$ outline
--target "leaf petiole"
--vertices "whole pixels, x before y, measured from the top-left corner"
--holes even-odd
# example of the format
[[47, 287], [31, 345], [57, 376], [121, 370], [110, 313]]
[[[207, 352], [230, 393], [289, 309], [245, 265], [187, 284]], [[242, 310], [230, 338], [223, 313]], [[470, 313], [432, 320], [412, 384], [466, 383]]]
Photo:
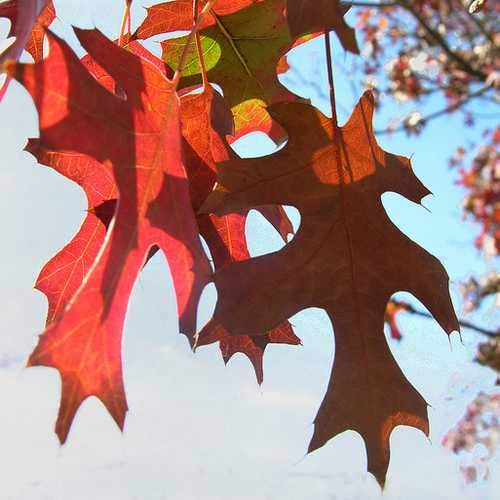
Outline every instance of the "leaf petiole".
[[195, 23], [194, 24], [193, 28], [188, 36], [181, 55], [179, 62], [178, 67], [173, 77], [174, 86], [177, 87], [181, 77], [183, 70], [185, 66], [189, 49], [194, 38], [196, 34], [200, 28], [202, 22], [206, 14], [210, 11], [217, 1], [218, 0], [209, 0], [198, 15]]

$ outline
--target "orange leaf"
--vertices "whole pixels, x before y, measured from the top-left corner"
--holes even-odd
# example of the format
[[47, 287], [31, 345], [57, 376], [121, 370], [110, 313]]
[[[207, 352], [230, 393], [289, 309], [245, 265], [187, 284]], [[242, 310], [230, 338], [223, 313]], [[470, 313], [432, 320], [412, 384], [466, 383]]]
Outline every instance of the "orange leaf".
[[123, 386], [121, 360], [122, 329], [132, 288], [151, 248], [157, 246], [167, 255], [177, 295], [181, 331], [194, 335], [198, 300], [210, 276], [210, 268], [200, 243], [181, 154], [181, 141], [178, 98], [173, 84], [160, 69], [149, 61], [117, 46], [97, 31], [75, 29], [79, 41], [95, 61], [112, 77], [124, 98], [109, 92], [95, 80], [65, 43], [53, 34], [49, 35], [50, 57], [34, 65], [12, 64], [8, 66], [9, 73], [21, 82], [31, 94], [38, 110], [40, 123], [40, 144], [47, 150], [76, 152], [94, 159], [112, 174], [119, 193], [118, 200], [104, 243], [81, 285], [64, 310], [42, 335], [29, 361], [29, 366], [42, 365], [57, 368], [62, 375], [62, 398], [56, 428], [59, 439], [64, 442], [77, 409], [86, 398], [93, 395], [102, 401], [119, 426], [123, 427], [127, 405]]

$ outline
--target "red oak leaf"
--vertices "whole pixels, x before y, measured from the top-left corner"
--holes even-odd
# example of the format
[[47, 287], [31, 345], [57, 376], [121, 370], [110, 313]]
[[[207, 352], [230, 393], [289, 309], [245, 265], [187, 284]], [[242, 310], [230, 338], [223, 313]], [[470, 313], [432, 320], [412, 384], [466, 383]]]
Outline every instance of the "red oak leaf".
[[[221, 96], [207, 85], [201, 93], [186, 95], [181, 98], [181, 115], [182, 131], [185, 142], [185, 158], [194, 210], [198, 210], [216, 184], [216, 162], [227, 160], [234, 155], [223, 139], [224, 135], [232, 132], [232, 117]], [[199, 215], [198, 220], [200, 231], [213, 257], [215, 269], [220, 269], [232, 262], [245, 260], [250, 257], [245, 236], [245, 227], [248, 209], [236, 214], [231, 214], [221, 217], [214, 215]], [[225, 362], [236, 352], [244, 353], [253, 364], [259, 384], [263, 382], [263, 357], [265, 346], [270, 343], [300, 344], [300, 340], [295, 335], [289, 323], [285, 321], [282, 325], [256, 340], [246, 336], [231, 336], [222, 329], [218, 329], [213, 335], [220, 335], [220, 346]], [[258, 207], [263, 214], [281, 233], [285, 241], [292, 230], [291, 224], [280, 206]]]
[[45, 36], [45, 30], [52, 22], [56, 18], [56, 13], [52, 1], [49, 1], [46, 6], [41, 12], [32, 30], [25, 47], [25, 50], [31, 54], [35, 62], [40, 61], [43, 57], [43, 43]]
[[103, 246], [79, 289], [58, 319], [47, 328], [30, 358], [29, 366], [42, 365], [57, 368], [62, 375], [62, 398], [56, 428], [60, 441], [64, 442], [77, 409], [86, 398], [93, 395], [100, 399], [122, 429], [127, 408], [122, 376], [121, 357], [122, 330], [129, 298], [136, 279], [152, 247], [157, 246], [167, 255], [177, 295], [181, 331], [194, 334], [197, 304], [203, 288], [210, 278], [210, 269], [198, 237], [198, 230], [192, 209], [184, 166], [182, 162], [178, 101], [174, 85], [154, 64], [117, 46], [97, 31], [75, 29], [79, 41], [93, 59], [109, 73], [123, 94], [123, 99], [109, 92], [95, 80], [65, 43], [53, 34], [49, 36], [49, 57], [34, 65], [12, 63], [7, 66], [9, 74], [19, 80], [31, 94], [38, 110], [40, 123], [40, 144], [47, 150], [70, 151], [90, 156], [111, 170], [119, 193], [119, 200]]
[[[141, 24], [133, 35], [133, 38], [146, 39], [159, 34], [180, 31], [187, 31], [191, 29], [193, 25], [193, 0], [176, 0], [160, 3], [146, 8], [147, 13], [145, 19]], [[223, 16], [232, 14], [244, 8], [256, 3], [260, 3], [266, 0], [218, 0], [211, 11], [203, 18], [200, 29], [217, 24], [214, 16]], [[205, 6], [208, 0], [201, 0], [199, 3], [199, 11]]]
[[315, 30], [331, 29], [335, 31], [344, 49], [353, 53], [359, 54], [359, 49], [356, 40], [354, 30], [346, 24], [344, 16], [350, 8], [350, 4], [342, 4], [337, 0], [287, 0], [287, 19], [292, 37], [310, 33]]
[[370, 92], [361, 98], [344, 128], [335, 128], [330, 120], [309, 105], [286, 103], [270, 106], [269, 111], [289, 132], [288, 144], [277, 153], [263, 158], [241, 160], [233, 159], [218, 165], [218, 184], [203, 208], [207, 211], [214, 210], [220, 215], [271, 202], [295, 206], [302, 214], [302, 224], [294, 239], [280, 251], [228, 265], [214, 275], [218, 298], [213, 321], [200, 332], [198, 344], [202, 345], [211, 339], [213, 326], [219, 323], [231, 334], [255, 336], [274, 327], [290, 316], [307, 307], [324, 308], [333, 323], [335, 336], [335, 358], [327, 393], [318, 412], [309, 451], [313, 451], [341, 432], [350, 429], [357, 431], [366, 443], [369, 469], [383, 486], [389, 461], [389, 440], [392, 430], [399, 425], [409, 425], [428, 433], [427, 404], [404, 376], [391, 354], [383, 334], [384, 315], [389, 298], [397, 291], [409, 291], [425, 305], [447, 333], [460, 329], [448, 292], [448, 276], [440, 262], [400, 232], [391, 222], [383, 208], [380, 196], [387, 191], [394, 191], [417, 203], [429, 192], [414, 175], [408, 159], [383, 151], [373, 136], [372, 119], [374, 100]]
[[115, 213], [118, 191], [110, 168], [87, 156], [68, 151], [47, 150], [40, 143], [39, 139], [30, 139], [27, 146], [26, 150], [34, 155], [39, 163], [50, 166], [63, 175], [79, 184], [84, 190], [87, 196], [89, 209], [80, 229], [70, 242], [45, 264], [36, 282], [35, 287], [47, 296], [48, 302], [47, 325], [61, 316], [66, 306], [80, 287], [88, 272], [94, 263], [102, 247], [109, 224]]
[[[109, 165], [97, 161], [91, 157], [80, 153], [68, 151], [48, 150], [43, 147], [38, 139], [30, 139], [25, 149], [36, 157], [39, 163], [50, 166], [63, 175], [80, 185], [87, 195], [88, 211], [80, 229], [70, 242], [45, 264], [36, 282], [36, 288], [47, 296], [48, 302], [47, 324], [53, 322], [62, 312], [81, 285], [88, 271], [93, 264], [104, 242], [107, 229], [115, 211], [115, 204], [119, 194]], [[115, 92], [115, 81], [107, 72], [90, 57], [86, 55], [81, 62], [100, 84], [111, 92]], [[167, 76], [168, 68], [156, 57], [136, 42], [132, 42], [127, 48], [135, 54], [152, 62]]]
[[[243, 261], [250, 258], [246, 242], [245, 231], [246, 220], [248, 211], [243, 211], [237, 214], [230, 214], [220, 217], [212, 214], [208, 216], [202, 216], [198, 217], [200, 231], [205, 239], [213, 257], [216, 271], [233, 262]], [[269, 344], [279, 344], [300, 345], [300, 340], [294, 333], [288, 321], [284, 321], [281, 325], [269, 331], [264, 335], [257, 337], [252, 337], [245, 335], [232, 335], [219, 324], [214, 324], [211, 341], [220, 340], [220, 347], [225, 363], [236, 353], [243, 353], [248, 357], [254, 367], [258, 383], [263, 384], [263, 357], [265, 348]]]
[[[286, 0], [263, 0], [256, 2], [234, 2], [232, 8], [218, 11], [218, 2], [214, 11], [206, 16], [201, 31], [201, 43], [209, 80], [220, 85], [235, 118], [235, 139], [254, 131], [260, 131], [269, 135], [276, 143], [280, 143], [286, 134], [279, 125], [271, 120], [265, 108], [270, 103], [299, 99], [279, 83], [278, 74], [287, 71], [286, 52], [307, 39], [295, 40], [290, 33], [285, 13]], [[192, 25], [192, 2], [177, 0], [154, 8], [133, 36], [142, 38], [158, 34], [190, 29]], [[181, 86], [190, 87], [198, 82], [202, 70], [198, 62], [198, 56], [194, 41], [187, 57]], [[162, 41], [163, 57], [171, 67], [176, 68], [187, 39], [182, 37]], [[325, 22], [328, 26], [338, 23], [336, 11], [327, 10], [325, 14]], [[225, 1], [221, 7], [227, 7]]]
[[215, 320], [211, 320], [208, 327], [205, 328], [205, 332], [210, 332], [203, 337], [203, 344], [207, 344], [220, 341], [220, 347], [225, 364], [227, 363], [234, 354], [239, 353], [245, 354], [251, 362], [254, 368], [259, 386], [263, 381], [263, 358], [266, 347], [271, 344], [301, 345], [300, 338], [295, 335], [291, 326], [288, 321], [283, 322], [282, 324], [263, 335], [256, 336], [242, 335], [231, 335], [224, 327], [221, 323]]
[[[55, 18], [55, 11], [51, 0], [24, 0], [20, 2], [17, 0], [10, 0], [0, 4], [0, 17], [4, 17], [10, 19], [11, 25], [8, 37], [16, 37], [14, 43], [7, 48], [0, 56], [0, 65], [2, 65], [8, 60], [18, 60], [24, 48], [34, 57], [35, 61], [42, 59], [44, 30]], [[0, 91], [0, 101], [6, 93], [10, 80], [8, 76]]]
[[16, 38], [13, 44], [0, 55], [0, 64], [9, 59], [16, 60], [20, 57], [23, 50], [28, 47], [36, 52], [32, 53], [34, 58], [40, 54], [43, 40], [43, 32], [39, 31], [34, 32], [33, 29], [38, 20], [41, 25], [46, 27], [51, 23], [55, 16], [55, 12], [51, 0], [11, 0], [0, 4], [0, 17], [7, 17], [11, 22], [11, 27], [8, 37], [15, 36]]

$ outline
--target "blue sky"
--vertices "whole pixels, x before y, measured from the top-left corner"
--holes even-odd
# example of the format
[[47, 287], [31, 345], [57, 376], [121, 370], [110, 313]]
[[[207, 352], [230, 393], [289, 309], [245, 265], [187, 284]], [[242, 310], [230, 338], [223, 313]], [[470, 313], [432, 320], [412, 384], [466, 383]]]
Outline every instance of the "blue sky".
[[[3, 499], [152, 499], [366, 499], [379, 498], [378, 486], [367, 472], [362, 440], [352, 432], [344, 433], [314, 454], [305, 456], [314, 417], [325, 391], [333, 357], [332, 328], [323, 311], [306, 310], [291, 319], [304, 345], [298, 348], [273, 346], [265, 357], [265, 383], [259, 389], [247, 359], [237, 355], [225, 368], [215, 345], [192, 354], [184, 338], [177, 334], [175, 304], [167, 265], [158, 254], [139, 277], [128, 312], [124, 344], [125, 380], [130, 410], [123, 436], [96, 399], [87, 400], [76, 417], [67, 446], [60, 448], [53, 430], [59, 400], [60, 382], [56, 371], [43, 368], [22, 368], [44, 325], [46, 299], [32, 287], [40, 268], [74, 234], [84, 216], [85, 200], [81, 190], [48, 168], [38, 166], [32, 156], [22, 151], [28, 136], [37, 136], [37, 116], [29, 96], [15, 83], [0, 106], [0, 141], [2, 153], [0, 212], [3, 238], [0, 248], [0, 383], [0, 467], [3, 472]], [[397, 428], [392, 437], [392, 458], [385, 495], [386, 499], [493, 499], [500, 486], [498, 458], [492, 464], [489, 481], [465, 488], [458, 467], [458, 459], [440, 446], [441, 436], [462, 416], [465, 406], [481, 390], [493, 390], [494, 374], [472, 363], [478, 336], [464, 330], [462, 345], [455, 334], [450, 343], [435, 322], [405, 317], [400, 320], [405, 336], [404, 342], [389, 345], [405, 373], [430, 404], [431, 441], [411, 428]], [[409, 140], [400, 135], [379, 140], [387, 150], [412, 156], [416, 173], [435, 194], [424, 202], [429, 212], [389, 193], [383, 199], [391, 217], [405, 233], [441, 259], [451, 276], [451, 292], [460, 313], [458, 286], [462, 278], [494, 266], [481, 260], [471, 243], [478, 228], [461, 220], [461, 193], [447, 167], [447, 156], [471, 134], [453, 119], [445, 118], [432, 122], [421, 137]], [[115, 0], [56, 0], [60, 20], [53, 27], [71, 41], [70, 24], [88, 27], [96, 25], [111, 37], [116, 36], [121, 12], [121, 3]], [[279, 238], [261, 217], [254, 213], [247, 227], [253, 255], [279, 248]], [[290, 61], [314, 82], [326, 82], [321, 43], [311, 46], [309, 54], [294, 52]], [[265, 153], [271, 146], [261, 137], [251, 137], [237, 145], [241, 154]], [[491, 328], [499, 318], [490, 304], [474, 318]], [[209, 316], [215, 294], [209, 290], [200, 309], [201, 323]], [[338, 94], [348, 108], [352, 105], [352, 94], [339, 83]], [[312, 93], [313, 103], [326, 112], [326, 103]], [[136, 5], [133, 18], [138, 22], [144, 11]], [[8, 22], [0, 22], [1, 37], [6, 35]], [[300, 218], [292, 211], [295, 223]]]

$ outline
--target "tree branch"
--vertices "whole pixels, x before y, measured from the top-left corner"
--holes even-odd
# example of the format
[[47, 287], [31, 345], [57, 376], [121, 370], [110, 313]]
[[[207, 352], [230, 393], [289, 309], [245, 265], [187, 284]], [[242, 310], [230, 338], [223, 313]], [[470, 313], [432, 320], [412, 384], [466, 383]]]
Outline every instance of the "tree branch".
[[[481, 96], [492, 88], [489, 86], [484, 86], [474, 92], [467, 95], [461, 99], [457, 102], [446, 107], [440, 110], [434, 112], [424, 117], [419, 121], [417, 125], [424, 125], [428, 123], [428, 122], [441, 116], [457, 110], [462, 107], [472, 99]], [[411, 128], [404, 124], [400, 126], [392, 129], [390, 128], [375, 131], [375, 134], [379, 135], [383, 135], [407, 130]]]
[[495, 49], [496, 47], [497, 49], [497, 44], [496, 44], [492, 33], [488, 31], [482, 21], [475, 14], [471, 14], [468, 9], [465, 9], [465, 15], [468, 16], [475, 25], [480, 32], [485, 36]]
[[[496, 338], [500, 337], [500, 329], [495, 331], [490, 330], [479, 326], [465, 320], [459, 320], [460, 326], [464, 327], [486, 336], [490, 338]], [[407, 312], [414, 315], [431, 319], [435, 319], [430, 313], [415, 308], [411, 305], [405, 302], [394, 300], [390, 301], [397, 306], [401, 306], [402, 309]]]
[[422, 16], [416, 11], [408, 0], [398, 0], [397, 3], [414, 17], [428, 34], [443, 50], [447, 55], [464, 69], [468, 73], [483, 81], [485, 81], [487, 77], [483, 72], [473, 67], [470, 63], [455, 52], [450, 48], [446, 40], [437, 31], [432, 28]]
[[371, 1], [365, 2], [353, 1], [351, 2], [347, 2], [346, 5], [350, 5], [356, 7], [371, 7], [376, 8], [395, 7], [399, 6], [398, 2], [394, 1], [380, 2], [369, 2]]

